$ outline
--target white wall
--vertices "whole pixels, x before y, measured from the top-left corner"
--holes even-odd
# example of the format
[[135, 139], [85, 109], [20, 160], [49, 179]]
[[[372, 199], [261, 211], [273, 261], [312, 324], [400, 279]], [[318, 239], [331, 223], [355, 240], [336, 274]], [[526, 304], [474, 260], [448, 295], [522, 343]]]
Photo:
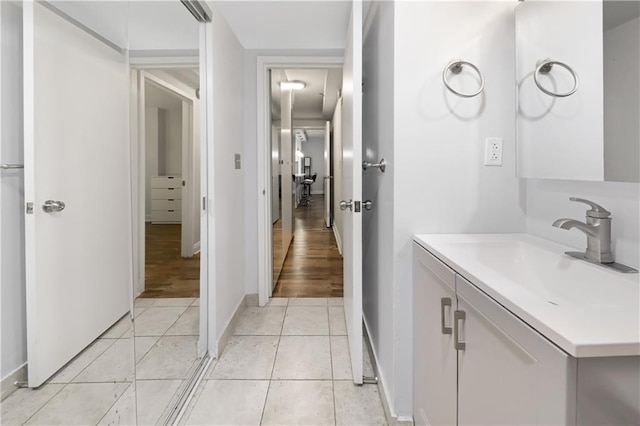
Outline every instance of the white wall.
[[165, 111], [163, 127], [159, 130], [164, 131], [165, 137], [165, 158], [164, 171], [165, 175], [182, 175], [182, 108], [172, 108]]
[[215, 292], [217, 336], [218, 341], [237, 307], [245, 295], [245, 236], [246, 230], [243, 216], [237, 213], [245, 210], [244, 195], [244, 172], [253, 168], [243, 159], [242, 169], [238, 170], [234, 169], [234, 153], [243, 154], [243, 119], [244, 99], [242, 91], [244, 83], [242, 70], [244, 65], [244, 49], [214, 5], [210, 2], [214, 15], [212, 38], [206, 42], [213, 42], [213, 101], [214, 163], [208, 173], [213, 172], [215, 185], [215, 199], [211, 201], [214, 207], [215, 229]]
[[[22, 170], [0, 171], [0, 281], [1, 317], [1, 378], [3, 379], [27, 362], [26, 337], [26, 306], [24, 258], [24, 182]], [[23, 164], [23, 158], [22, 39], [22, 9], [18, 2], [1, 1], [0, 6], [0, 111], [0, 136], [1, 140], [0, 153], [0, 162]]]
[[[379, 377], [387, 394], [387, 400], [392, 401], [395, 394], [394, 335], [393, 235], [394, 231], [394, 122], [393, 113], [394, 91], [394, 38], [394, 3], [383, 1], [374, 3], [370, 9], [371, 14], [365, 22], [363, 57], [363, 80], [365, 84], [363, 92], [363, 161], [376, 162], [384, 157], [388, 165], [384, 174], [373, 168], [363, 172], [363, 200], [373, 200], [373, 210], [363, 212], [363, 306], [365, 323], [370, 336], [379, 367]], [[340, 217], [340, 227], [342, 215], [339, 209], [336, 213], [336, 226]]]
[[[374, 208], [379, 211], [366, 222], [365, 263], [380, 262], [377, 270], [365, 269], [365, 275], [379, 279], [365, 286], [365, 314], [381, 369], [380, 374], [389, 397], [394, 414], [404, 418], [412, 415], [412, 293], [411, 258], [412, 236], [417, 233], [523, 232], [525, 228], [524, 207], [520, 181], [515, 176], [514, 45], [513, 10], [515, 2], [398, 2], [393, 4], [378, 4], [379, 17], [373, 22], [365, 43], [365, 120], [366, 158], [375, 161], [384, 156], [390, 160], [387, 173], [365, 177], [365, 196], [374, 198]], [[442, 82], [442, 69], [454, 58], [462, 58], [476, 64], [484, 72], [486, 87], [484, 94], [476, 98], [464, 99], [447, 92]], [[502, 137], [504, 141], [503, 167], [483, 167], [484, 141], [486, 137]], [[383, 251], [392, 241], [392, 253]], [[393, 33], [388, 33], [389, 22], [393, 22]], [[393, 68], [388, 62], [393, 53]], [[386, 86], [393, 80], [393, 90]], [[472, 81], [464, 81], [470, 89]]]
[[306, 157], [311, 157], [311, 175], [317, 173], [316, 181], [311, 187], [312, 194], [324, 194], [324, 175], [325, 177], [324, 168], [324, 135], [319, 136], [317, 135], [308, 136], [308, 141], [302, 144], [302, 151]]
[[[335, 50], [322, 49], [318, 50], [308, 49], [252, 50], [244, 49], [244, 80], [242, 84], [244, 88], [244, 142], [243, 146], [245, 155], [243, 159], [244, 179], [244, 203], [248, 206], [256, 206], [259, 188], [257, 172], [258, 168], [257, 149], [257, 81], [258, 77], [257, 62], [257, 56], [343, 56], [343, 49]], [[243, 255], [247, 266], [245, 273], [245, 290], [247, 294], [258, 294], [258, 223], [257, 208], [247, 208], [244, 212], [244, 243], [245, 251]], [[302, 124], [296, 121], [294, 125], [298, 126]]]
[[150, 222], [152, 209], [151, 202], [152, 198], [151, 183], [151, 178], [158, 175], [158, 151], [159, 129], [158, 121], [159, 113], [159, 108], [147, 107], [145, 109], [145, 149], [146, 153], [145, 162], [145, 210], [146, 220]]

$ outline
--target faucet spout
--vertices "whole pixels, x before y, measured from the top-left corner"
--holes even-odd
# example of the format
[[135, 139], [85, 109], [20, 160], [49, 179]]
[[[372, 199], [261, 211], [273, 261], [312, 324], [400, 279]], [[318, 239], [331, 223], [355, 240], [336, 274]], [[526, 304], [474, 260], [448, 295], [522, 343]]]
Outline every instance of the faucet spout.
[[591, 225], [572, 219], [557, 219], [553, 224], [554, 227], [556, 227], [567, 230], [574, 228], [576, 228], [580, 230], [586, 234], [592, 237], [597, 237], [599, 234], [598, 229], [598, 225]]

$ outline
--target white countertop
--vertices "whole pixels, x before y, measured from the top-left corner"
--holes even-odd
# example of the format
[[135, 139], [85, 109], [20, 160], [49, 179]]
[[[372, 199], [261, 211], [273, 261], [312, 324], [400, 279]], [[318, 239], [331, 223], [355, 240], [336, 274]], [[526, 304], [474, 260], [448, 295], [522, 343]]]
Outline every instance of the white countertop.
[[432, 235], [414, 235], [414, 240], [488, 295], [569, 354], [575, 357], [594, 357], [640, 355], [640, 274], [624, 274], [564, 255], [564, 251], [577, 251], [571, 248], [526, 234], [472, 234]]

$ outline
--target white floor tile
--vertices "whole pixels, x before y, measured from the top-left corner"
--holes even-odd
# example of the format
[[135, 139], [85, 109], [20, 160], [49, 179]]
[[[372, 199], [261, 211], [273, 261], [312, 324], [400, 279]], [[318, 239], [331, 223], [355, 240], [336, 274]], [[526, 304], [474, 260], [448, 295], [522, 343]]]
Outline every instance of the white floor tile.
[[199, 317], [200, 307], [189, 307], [179, 318], [174, 324], [166, 333], [166, 335], [182, 335], [199, 336]]
[[233, 336], [229, 342], [217, 363], [209, 376], [214, 379], [243, 379], [266, 380], [270, 379], [273, 367], [279, 340], [279, 336]]
[[68, 385], [57, 394], [25, 424], [33, 425], [93, 425], [99, 422], [130, 385], [126, 383], [80, 383]]
[[189, 425], [259, 425], [269, 385], [269, 381], [229, 380], [208, 380], [186, 422]]
[[345, 316], [343, 307], [328, 307], [329, 315], [329, 319], [330, 335], [347, 335]]
[[160, 336], [139, 336], [141, 337], [136, 337], [134, 342], [135, 346], [136, 365], [144, 356], [155, 344], [159, 340]]
[[25, 422], [59, 392], [65, 385], [63, 384], [47, 384], [36, 390], [30, 389], [19, 389], [2, 402], [1, 407], [1, 413], [0, 417], [2, 425], [21, 425]]
[[132, 322], [129, 314], [128, 313], [118, 321], [108, 330], [99, 338], [108, 339], [117, 339], [123, 337], [124, 334], [132, 329]]
[[171, 327], [187, 308], [188, 307], [154, 307], [149, 308], [138, 317], [135, 322], [135, 336], [161, 336], [165, 334], [167, 330]]
[[327, 299], [328, 303], [328, 306], [344, 306], [344, 299], [341, 297], [332, 297], [334, 298], [329, 298]]
[[134, 307], [149, 307], [153, 305], [155, 299], [149, 298], [137, 298], [134, 302]]
[[282, 331], [282, 335], [329, 335], [329, 324], [327, 307], [288, 307], [285, 318], [284, 325]]
[[177, 307], [181, 306], [188, 307], [192, 305], [196, 300], [198, 298], [158, 298], [154, 300], [153, 307]]
[[271, 381], [263, 416], [262, 424], [267, 425], [334, 425], [334, 407], [332, 387], [332, 381]]
[[273, 373], [273, 379], [278, 379], [287, 380], [296, 379], [319, 380], [332, 378], [331, 367], [331, 360], [328, 336], [282, 336], [280, 340]]
[[134, 307], [134, 318], [138, 318], [148, 307]]
[[234, 332], [235, 335], [280, 335], [284, 318], [286, 308], [282, 307], [265, 308], [255, 307], [248, 307], [239, 319]]
[[352, 375], [351, 361], [350, 356], [347, 336], [331, 336], [331, 354], [333, 377], [334, 380], [352, 380], [353, 376]]
[[327, 306], [327, 298], [303, 297], [299, 298], [290, 298], [288, 306]]
[[377, 386], [368, 385], [362, 386], [356, 386], [352, 383], [348, 381], [335, 381], [334, 386], [335, 399], [336, 425], [355, 426], [387, 426], [386, 419]]
[[138, 425], [154, 425], [165, 415], [169, 405], [177, 400], [178, 396], [178, 392], [183, 382], [182, 380], [137, 380], [136, 385], [137, 411]]
[[117, 341], [113, 339], [99, 339], [94, 342], [52, 378], [47, 383], [69, 383], [90, 364], [112, 345]]
[[100, 421], [97, 425], [104, 426], [128, 426], [136, 424], [135, 402], [135, 395], [133, 390], [133, 386], [129, 386], [128, 388]]
[[194, 302], [193, 302], [191, 306], [195, 307], [199, 307], [200, 305], [200, 298], [196, 298]]
[[159, 339], [157, 343], [142, 359], [138, 364], [136, 370], [136, 379], [141, 380], [164, 379], [186, 379], [197, 358], [197, 336], [167, 336]]
[[271, 297], [269, 301], [266, 306], [269, 307], [283, 306], [287, 306], [288, 304], [289, 299], [288, 298], [276, 297]]
[[133, 339], [119, 339], [77, 376], [73, 380], [74, 383], [111, 382], [129, 382], [133, 381], [134, 373], [134, 356]]

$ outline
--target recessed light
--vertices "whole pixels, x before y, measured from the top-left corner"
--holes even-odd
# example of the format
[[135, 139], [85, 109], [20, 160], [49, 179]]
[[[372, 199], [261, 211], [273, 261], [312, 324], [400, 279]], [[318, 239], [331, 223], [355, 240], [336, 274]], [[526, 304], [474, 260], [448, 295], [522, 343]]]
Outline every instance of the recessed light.
[[298, 90], [302, 89], [306, 87], [306, 83], [302, 81], [282, 81], [284, 82], [280, 82], [280, 88], [283, 90]]

